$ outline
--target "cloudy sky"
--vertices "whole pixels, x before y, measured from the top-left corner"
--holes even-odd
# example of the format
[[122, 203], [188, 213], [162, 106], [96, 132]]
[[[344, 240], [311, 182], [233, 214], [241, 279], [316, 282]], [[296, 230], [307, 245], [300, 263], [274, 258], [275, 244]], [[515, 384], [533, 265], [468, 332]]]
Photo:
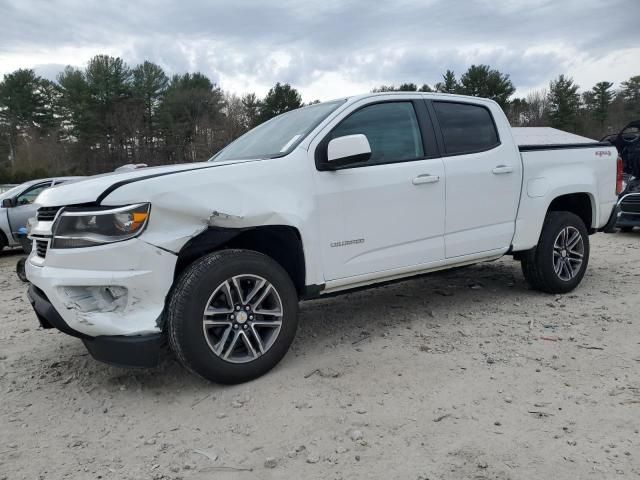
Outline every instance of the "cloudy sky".
[[42, 0], [0, 0], [0, 74], [26, 67], [35, 68], [39, 74], [52, 79], [67, 64], [83, 66], [91, 56], [100, 53], [121, 56], [131, 65], [146, 59], [162, 65], [169, 74], [200, 70], [226, 90], [238, 93], [254, 91], [262, 95], [277, 81], [290, 83], [302, 92], [304, 100], [325, 99], [369, 91], [376, 85], [405, 82], [434, 84], [448, 67], [458, 74], [474, 63], [484, 63], [510, 74], [519, 95], [548, 84], [549, 80], [561, 73], [570, 74], [584, 89], [603, 79], [617, 83], [640, 73], [640, 0], [403, 0], [380, 2], [373, 0], [258, 1], [170, 0]]

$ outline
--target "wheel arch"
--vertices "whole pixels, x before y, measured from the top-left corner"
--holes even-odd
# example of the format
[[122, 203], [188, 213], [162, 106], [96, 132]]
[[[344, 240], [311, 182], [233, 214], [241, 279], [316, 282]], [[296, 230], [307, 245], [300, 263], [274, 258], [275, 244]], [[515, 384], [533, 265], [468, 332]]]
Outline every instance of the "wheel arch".
[[538, 244], [544, 222], [550, 211], [569, 211], [579, 216], [584, 222], [589, 233], [595, 233], [598, 220], [598, 206], [595, 200], [596, 196], [590, 187], [582, 185], [583, 188], [559, 188], [552, 191], [543, 196], [531, 196], [527, 191], [523, 191], [516, 223], [515, 234], [512, 243], [512, 252], [520, 252], [533, 248]]
[[256, 227], [234, 228], [210, 227], [198, 235], [190, 239], [179, 252], [174, 274], [175, 279], [194, 261], [211, 252], [228, 249], [244, 249], [258, 252], [270, 257], [280, 265], [289, 275], [299, 296], [304, 295], [306, 272], [304, 250], [300, 233], [297, 228], [285, 225], [269, 225]]
[[591, 193], [585, 192], [574, 192], [557, 196], [550, 202], [545, 215], [553, 211], [567, 211], [575, 214], [582, 219], [587, 229], [590, 234], [595, 233], [595, 223], [597, 220], [597, 214], [595, 206], [595, 201]]
[[5, 247], [9, 246], [8, 238], [2, 229], [0, 229], [0, 250], [4, 249]]

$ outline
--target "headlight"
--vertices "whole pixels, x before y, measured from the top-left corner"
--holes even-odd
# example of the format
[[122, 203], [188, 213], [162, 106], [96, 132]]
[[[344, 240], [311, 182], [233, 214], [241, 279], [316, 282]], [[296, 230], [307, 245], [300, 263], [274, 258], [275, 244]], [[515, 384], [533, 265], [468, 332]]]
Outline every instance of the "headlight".
[[150, 203], [139, 204], [115, 208], [103, 209], [79, 209], [71, 208], [63, 210], [57, 219], [53, 227], [53, 237], [51, 248], [73, 248], [94, 246], [127, 240], [140, 235], [146, 226], [149, 218]]

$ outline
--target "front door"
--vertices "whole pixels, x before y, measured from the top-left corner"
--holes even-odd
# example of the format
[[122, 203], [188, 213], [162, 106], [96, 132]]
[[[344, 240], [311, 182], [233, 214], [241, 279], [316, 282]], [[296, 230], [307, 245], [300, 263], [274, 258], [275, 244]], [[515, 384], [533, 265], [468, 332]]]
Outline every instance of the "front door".
[[442, 159], [437, 157], [435, 145], [427, 144], [436, 137], [423, 138], [425, 128], [432, 128], [425, 115], [418, 120], [416, 108], [425, 107], [410, 101], [393, 101], [366, 105], [356, 109], [330, 131], [329, 138], [363, 133], [369, 141], [372, 154], [368, 161], [335, 171], [319, 171], [315, 173], [316, 180], [325, 281], [381, 272], [444, 260], [444, 217], [445, 179]]

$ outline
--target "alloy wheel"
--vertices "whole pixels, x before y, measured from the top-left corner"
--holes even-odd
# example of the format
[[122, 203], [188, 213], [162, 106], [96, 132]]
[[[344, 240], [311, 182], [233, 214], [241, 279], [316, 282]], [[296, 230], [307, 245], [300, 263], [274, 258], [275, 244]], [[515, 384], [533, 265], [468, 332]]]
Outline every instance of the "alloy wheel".
[[203, 329], [207, 343], [215, 355], [228, 362], [235, 363], [248, 363], [266, 353], [273, 345], [281, 330], [283, 315], [283, 305], [279, 294], [273, 285], [264, 278], [257, 275], [245, 274], [229, 278], [215, 288], [206, 305], [203, 315]]
[[553, 264], [556, 275], [563, 281], [568, 281], [574, 278], [579, 273], [582, 266], [584, 254], [584, 242], [581, 234], [579, 230], [572, 226], [567, 226], [560, 231], [555, 240], [553, 250]]

